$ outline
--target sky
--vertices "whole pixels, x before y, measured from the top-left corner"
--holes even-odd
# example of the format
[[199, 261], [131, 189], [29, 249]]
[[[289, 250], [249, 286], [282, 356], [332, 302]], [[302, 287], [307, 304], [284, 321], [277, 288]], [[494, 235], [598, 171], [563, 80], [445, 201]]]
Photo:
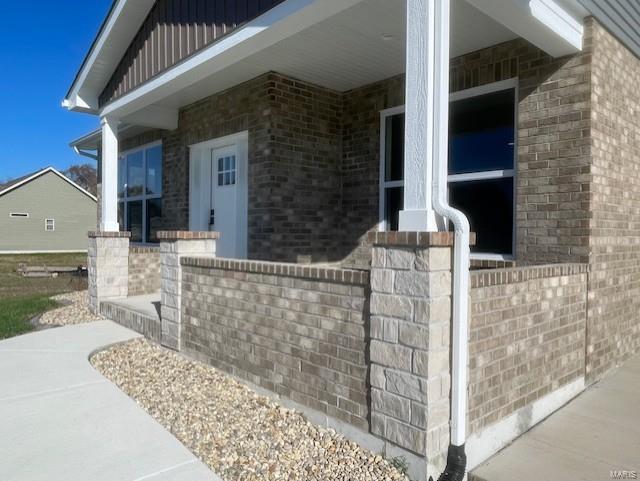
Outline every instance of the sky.
[[111, 4], [111, 0], [66, 0], [60, 1], [36, 0], [16, 2], [3, 2], [3, 11], [0, 17], [0, 54], [2, 74], [0, 78], [0, 104], [4, 113], [0, 118], [0, 182], [50, 166], [63, 170], [74, 164], [93, 162], [89, 159], [77, 156], [69, 146], [69, 142], [99, 127], [98, 117], [66, 111], [60, 105]]

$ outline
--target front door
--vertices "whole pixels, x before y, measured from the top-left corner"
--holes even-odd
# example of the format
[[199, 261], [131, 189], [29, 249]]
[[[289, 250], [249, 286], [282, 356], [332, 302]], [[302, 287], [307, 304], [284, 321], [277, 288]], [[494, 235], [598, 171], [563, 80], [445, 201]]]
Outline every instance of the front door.
[[190, 231], [220, 231], [220, 238], [217, 243], [217, 256], [227, 258], [246, 258], [246, 167], [247, 147], [246, 134], [240, 134], [195, 145], [190, 147]]

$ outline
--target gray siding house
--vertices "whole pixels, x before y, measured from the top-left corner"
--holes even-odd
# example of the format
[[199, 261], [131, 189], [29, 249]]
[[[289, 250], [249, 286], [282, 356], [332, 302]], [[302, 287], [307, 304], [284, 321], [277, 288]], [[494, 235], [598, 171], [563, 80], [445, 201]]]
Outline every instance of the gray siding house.
[[44, 169], [20, 178], [0, 187], [0, 254], [17, 253], [68, 252], [87, 251], [87, 232], [96, 226], [96, 197], [76, 184], [52, 167]]

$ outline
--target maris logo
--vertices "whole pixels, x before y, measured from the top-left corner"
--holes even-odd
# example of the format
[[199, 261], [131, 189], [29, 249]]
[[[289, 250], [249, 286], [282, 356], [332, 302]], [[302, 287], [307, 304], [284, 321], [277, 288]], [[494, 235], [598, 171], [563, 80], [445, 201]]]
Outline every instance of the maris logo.
[[617, 471], [611, 471], [611, 479], [629, 479], [634, 480], [638, 479], [638, 475], [636, 471], [615, 470]]

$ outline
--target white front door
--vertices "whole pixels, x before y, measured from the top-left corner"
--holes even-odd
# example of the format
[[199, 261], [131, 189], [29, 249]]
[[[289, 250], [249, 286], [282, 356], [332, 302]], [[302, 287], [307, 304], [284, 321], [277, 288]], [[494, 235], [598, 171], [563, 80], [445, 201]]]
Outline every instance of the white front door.
[[246, 202], [247, 196], [247, 134], [243, 133], [190, 146], [190, 231], [220, 231], [220, 238], [217, 243], [217, 256], [228, 258], [245, 258], [247, 254], [246, 228], [247, 222]]

